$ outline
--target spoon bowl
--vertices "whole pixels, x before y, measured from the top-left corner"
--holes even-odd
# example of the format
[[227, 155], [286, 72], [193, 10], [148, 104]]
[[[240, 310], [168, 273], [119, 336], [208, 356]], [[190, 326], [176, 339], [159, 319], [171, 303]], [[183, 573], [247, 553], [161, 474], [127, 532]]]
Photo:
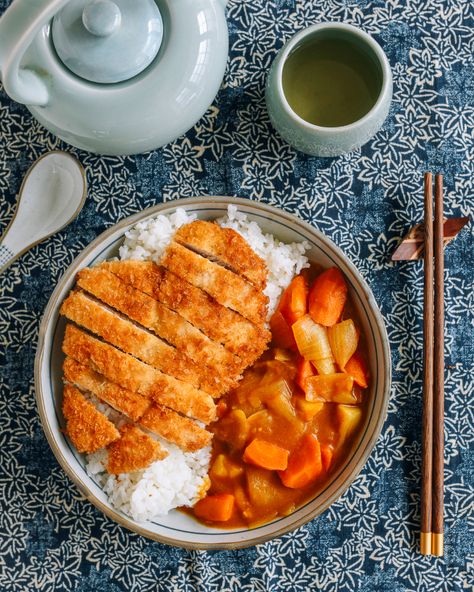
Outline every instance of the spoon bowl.
[[51, 151], [40, 157], [29, 169], [26, 174], [19, 191], [17, 209], [12, 220], [0, 240], [0, 273], [4, 271], [13, 261], [33, 246], [60, 230], [76, 218], [83, 206], [86, 197], [87, 187], [85, 172], [81, 164], [70, 154], [60, 151]]

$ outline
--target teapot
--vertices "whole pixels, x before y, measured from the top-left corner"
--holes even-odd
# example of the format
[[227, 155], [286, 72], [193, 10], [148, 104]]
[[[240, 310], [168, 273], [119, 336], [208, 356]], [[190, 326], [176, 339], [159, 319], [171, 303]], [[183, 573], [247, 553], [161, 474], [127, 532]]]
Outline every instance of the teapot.
[[14, 0], [0, 19], [0, 76], [5, 92], [15, 101], [25, 104], [34, 117], [48, 130], [66, 142], [80, 149], [107, 155], [128, 155], [156, 149], [172, 141], [190, 129], [202, 116], [213, 101], [223, 79], [228, 54], [228, 35], [225, 14], [225, 0]]

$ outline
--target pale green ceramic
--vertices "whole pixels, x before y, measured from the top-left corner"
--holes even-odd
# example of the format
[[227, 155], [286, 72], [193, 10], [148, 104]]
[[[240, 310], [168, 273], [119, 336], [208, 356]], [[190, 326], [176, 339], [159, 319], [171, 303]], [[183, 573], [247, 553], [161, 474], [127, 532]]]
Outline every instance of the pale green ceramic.
[[[381, 127], [388, 114], [392, 95], [392, 77], [389, 63], [382, 49], [372, 37], [354, 26], [341, 23], [322, 23], [303, 30], [290, 39], [275, 58], [267, 79], [266, 92], [267, 109], [272, 123], [279, 134], [291, 145], [302, 152], [316, 156], [328, 157], [337, 156], [360, 147], [373, 137]], [[291, 108], [285, 96], [282, 83], [282, 76], [284, 64], [291, 53], [304, 44], [313, 42], [318, 38], [340, 39], [350, 41], [371, 55], [378, 68], [381, 79], [381, 89], [377, 100], [368, 113], [354, 123], [338, 127], [322, 127], [305, 121]]]
[[228, 37], [224, 0], [87, 0], [15, 0], [0, 18], [0, 73], [5, 92], [15, 100], [26, 105], [33, 115], [49, 130], [73, 146], [102, 154], [132, 154], [158, 148], [182, 135], [200, 119], [214, 99], [223, 78], [228, 52]]

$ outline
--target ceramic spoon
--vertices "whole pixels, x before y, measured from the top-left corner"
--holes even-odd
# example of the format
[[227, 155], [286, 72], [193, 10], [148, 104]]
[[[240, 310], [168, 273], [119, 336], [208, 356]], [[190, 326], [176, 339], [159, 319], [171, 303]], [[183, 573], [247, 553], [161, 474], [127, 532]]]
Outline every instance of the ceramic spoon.
[[53, 151], [45, 154], [34, 163], [27, 172], [19, 192], [17, 209], [13, 218], [0, 240], [0, 274], [4, 271], [14, 260], [36, 244], [55, 233], [67, 225], [78, 215], [84, 204], [87, 188], [85, 172], [80, 163], [68, 153], [57, 151]]

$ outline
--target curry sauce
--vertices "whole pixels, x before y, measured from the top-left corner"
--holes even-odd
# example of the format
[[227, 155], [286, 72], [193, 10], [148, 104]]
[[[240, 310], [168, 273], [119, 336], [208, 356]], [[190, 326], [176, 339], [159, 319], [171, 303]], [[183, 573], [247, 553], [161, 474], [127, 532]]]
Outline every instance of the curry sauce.
[[354, 321], [354, 310], [348, 298], [344, 277], [335, 267], [317, 275], [313, 282], [307, 274], [296, 277], [284, 293], [270, 323], [272, 330], [272, 346], [245, 374], [239, 385], [223, 397], [217, 405], [218, 419], [210, 428], [214, 435], [209, 476], [211, 484], [206, 497], [187, 511], [207, 524], [225, 528], [250, 527], [289, 514], [317, 493], [346, 459], [365, 414], [364, 390], [368, 385], [368, 375], [358, 323]]

